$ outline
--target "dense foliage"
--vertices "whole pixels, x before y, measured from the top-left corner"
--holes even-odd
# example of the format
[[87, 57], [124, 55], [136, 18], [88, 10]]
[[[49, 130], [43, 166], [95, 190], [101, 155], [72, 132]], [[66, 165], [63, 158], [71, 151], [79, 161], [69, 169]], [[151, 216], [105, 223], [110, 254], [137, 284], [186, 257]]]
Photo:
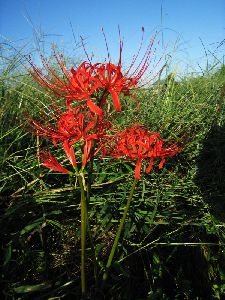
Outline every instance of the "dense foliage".
[[[130, 119], [135, 118], [145, 123], [151, 131], [160, 131], [169, 138], [186, 136], [186, 145], [184, 151], [166, 163], [164, 169], [160, 170], [155, 165], [153, 172], [145, 174], [135, 190], [134, 198], [125, 227], [123, 240], [116, 255], [116, 262], [113, 266], [112, 275], [103, 292], [100, 285], [97, 289], [94, 280], [91, 255], [86, 269], [89, 288], [89, 299], [222, 299], [225, 294], [224, 234], [225, 208], [225, 110], [224, 106], [225, 94], [225, 69], [223, 65], [220, 69], [205, 75], [194, 77], [187, 77], [177, 80], [174, 74], [170, 74], [165, 80], [157, 81], [153, 86], [137, 91], [141, 109], [134, 113], [132, 101], [129, 110], [119, 113], [121, 117], [114, 126], [121, 125], [120, 121], [128, 124]], [[1, 204], [2, 278], [2, 299], [80, 299], [80, 192], [78, 187], [74, 189], [66, 176], [40, 167], [36, 154], [40, 139], [25, 132], [22, 125], [21, 115], [29, 106], [36, 114], [39, 98], [42, 102], [48, 96], [45, 91], [39, 90], [29, 75], [19, 75], [7, 69], [2, 73], [0, 82], [1, 106], [0, 111], [1, 119], [0, 156], [1, 180]], [[113, 241], [124, 204], [132, 181], [134, 166], [132, 162], [114, 161], [106, 157], [100, 164], [94, 161], [94, 184], [89, 208], [91, 213], [91, 224], [99, 270], [105, 265]], [[53, 149], [54, 153], [58, 158], [62, 154], [60, 149]]]

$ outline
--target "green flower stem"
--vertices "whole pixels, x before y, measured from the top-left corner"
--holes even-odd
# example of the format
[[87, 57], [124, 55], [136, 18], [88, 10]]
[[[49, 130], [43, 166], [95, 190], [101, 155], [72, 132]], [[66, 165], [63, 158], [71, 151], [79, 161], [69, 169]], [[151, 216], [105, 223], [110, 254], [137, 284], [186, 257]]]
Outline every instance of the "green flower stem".
[[[87, 204], [89, 204], [90, 200], [91, 190], [92, 178], [93, 178], [92, 174], [93, 172], [93, 168], [94, 154], [97, 142], [98, 141], [94, 140], [92, 142], [90, 153], [90, 157], [91, 157], [90, 161], [88, 165], [88, 173], [87, 190]], [[96, 117], [93, 131], [94, 135], [97, 131], [98, 120], [99, 118], [97, 114]]]
[[[92, 141], [91, 150], [91, 154], [90, 152], [91, 159], [88, 166], [88, 170], [87, 189], [87, 201], [86, 203], [87, 207], [90, 201], [91, 189], [93, 168], [94, 154], [96, 146], [96, 140], [94, 140]], [[97, 262], [95, 254], [95, 249], [94, 245], [93, 238], [90, 226], [88, 213], [88, 209], [86, 209], [87, 213], [87, 217], [86, 215], [87, 221], [87, 228], [90, 241], [90, 244], [93, 261], [94, 273], [95, 281], [97, 285], [98, 274], [97, 276]], [[97, 132], [98, 116], [96, 116], [94, 127], [94, 133], [96, 133]]]
[[84, 299], [86, 291], [85, 272], [85, 251], [86, 233], [86, 228], [87, 212], [86, 205], [85, 192], [81, 175], [78, 175], [78, 179], [81, 191], [81, 284], [82, 296]]
[[120, 237], [123, 229], [125, 220], [131, 203], [136, 185], [138, 181], [139, 180], [135, 179], [131, 188], [130, 192], [125, 209], [123, 215], [122, 219], [121, 219], [119, 227], [117, 232], [116, 237], [107, 262], [106, 269], [103, 275], [103, 282], [105, 282], [107, 280], [109, 271], [110, 268], [114, 257], [115, 252], [117, 248]]
[[[88, 174], [87, 191], [87, 204], [89, 203], [90, 199], [91, 189], [93, 168], [94, 154], [97, 142], [98, 141], [94, 140], [92, 142], [90, 154], [91, 159], [90, 160], [88, 168]], [[99, 98], [97, 102], [97, 105], [100, 106], [102, 101], [106, 95], [107, 94], [108, 94], [107, 90], [105, 89], [102, 94]], [[98, 123], [99, 117], [100, 116], [96, 115], [95, 123], [94, 124], [93, 133], [96, 134], [98, 129]]]
[[90, 241], [91, 252], [93, 259], [94, 274], [96, 285], [98, 280], [97, 269], [97, 262], [95, 254], [94, 244], [92, 235], [90, 226], [88, 210], [86, 206], [86, 222], [88, 234]]
[[[90, 154], [91, 159], [88, 165], [88, 171], [87, 190], [87, 202], [86, 204], [88, 205], [90, 201], [91, 189], [92, 181], [93, 175], [92, 177], [93, 170], [94, 154], [97, 142], [98, 141], [94, 140], [92, 142]], [[94, 273], [95, 281], [97, 285], [98, 274], [97, 276], [97, 262], [95, 254], [95, 249], [92, 235], [90, 227], [88, 213], [87, 214], [87, 219], [88, 233], [90, 240], [91, 251], [93, 259]], [[96, 133], [98, 128], [97, 128], [99, 116], [97, 114], [96, 117], [94, 125], [93, 133]]]

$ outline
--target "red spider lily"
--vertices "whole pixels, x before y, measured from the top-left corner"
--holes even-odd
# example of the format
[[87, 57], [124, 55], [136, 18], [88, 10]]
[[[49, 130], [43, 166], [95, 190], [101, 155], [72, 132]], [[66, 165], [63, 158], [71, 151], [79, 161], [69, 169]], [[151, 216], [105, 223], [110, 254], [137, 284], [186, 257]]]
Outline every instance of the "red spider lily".
[[43, 150], [39, 156], [41, 161], [44, 166], [48, 168], [65, 174], [69, 174], [70, 172], [60, 164], [57, 160], [51, 153], [47, 153], [47, 152]]
[[[117, 65], [110, 62], [93, 64], [90, 62], [85, 61], [76, 68], [71, 68], [71, 71], [68, 70], [63, 59], [62, 55], [54, 54], [56, 61], [62, 72], [62, 76], [59, 76], [55, 70], [50, 66], [46, 59], [42, 58], [44, 72], [39, 69], [29, 60], [33, 70], [30, 72], [34, 79], [41, 85], [51, 91], [57, 96], [66, 100], [66, 106], [71, 109], [71, 105], [74, 101], [85, 102], [91, 111], [99, 115], [103, 114], [102, 107], [110, 93], [111, 94], [114, 106], [116, 111], [120, 111], [122, 107], [118, 96], [122, 93], [126, 96], [131, 96], [137, 101], [132, 91], [150, 82], [157, 76], [158, 72], [151, 76], [159, 66], [162, 59], [162, 55], [153, 69], [150, 69], [152, 61], [155, 55], [156, 49], [154, 46], [156, 35], [152, 38], [142, 58], [139, 57], [142, 48], [143, 40], [143, 34], [141, 44], [128, 69], [124, 72], [122, 72], [122, 55], [123, 43], [120, 41], [120, 46], [119, 59]], [[144, 73], [147, 80], [143, 81]]]
[[55, 146], [58, 141], [61, 142], [67, 141], [71, 145], [75, 143], [83, 137], [84, 138], [90, 135], [95, 125], [95, 121], [96, 119], [94, 114], [86, 109], [84, 106], [79, 106], [72, 109], [67, 110], [64, 112], [59, 109], [54, 112], [54, 116], [52, 120], [48, 120], [49, 118], [47, 114], [43, 113], [39, 118], [40, 122], [31, 117], [27, 116], [27, 122], [29, 129], [33, 133], [43, 137], [43, 138], [48, 139], [53, 141]]
[[149, 161], [149, 165], [147, 169], [146, 168], [146, 173], [149, 173], [153, 166], [155, 158], [161, 158], [161, 163], [160, 161], [159, 168], [161, 169], [165, 162], [165, 158], [177, 154], [180, 150], [176, 143], [172, 145], [165, 144], [165, 140], [159, 138], [159, 134], [155, 132], [149, 132], [148, 130], [144, 129], [142, 124], [138, 124], [132, 128], [129, 128], [121, 132], [117, 133], [114, 137], [110, 142], [110, 150], [107, 152], [113, 157], [124, 157], [132, 160], [136, 160], [135, 175], [135, 179], [140, 179], [141, 164], [143, 160]]
[[[28, 116], [27, 119], [28, 130], [37, 135], [50, 140], [54, 143], [55, 147], [57, 144], [57, 142], [61, 143], [66, 154], [73, 167], [77, 167], [76, 159], [73, 146], [75, 144], [79, 141], [83, 144], [83, 153], [82, 166], [84, 167], [90, 158], [90, 152], [91, 145], [93, 140], [100, 140], [104, 135], [107, 129], [112, 129], [110, 122], [102, 122], [103, 117], [99, 117], [97, 121], [94, 113], [86, 109], [85, 106], [78, 106], [80, 107], [72, 108], [64, 112], [63, 112], [58, 108], [52, 121], [48, 121], [48, 115], [43, 114], [40, 118], [40, 121], [37, 121], [33, 118]], [[93, 133], [96, 127], [97, 125], [97, 133]], [[100, 142], [98, 147], [101, 147]], [[96, 151], [100, 151], [97, 148]]]
[[[139, 63], [136, 62], [138, 61], [143, 42], [143, 34], [142, 38], [141, 44], [138, 51], [134, 56], [132, 61], [126, 72], [122, 72], [122, 54], [123, 44], [124, 43], [120, 42], [120, 48], [119, 59], [117, 65], [110, 62], [102, 64], [96, 64], [97, 79], [98, 77], [102, 85], [98, 88], [104, 90], [111, 94], [114, 105], [116, 111], [121, 111], [121, 104], [119, 98], [120, 92], [126, 96], [131, 96], [137, 103], [137, 100], [131, 91], [139, 88], [151, 82], [158, 74], [158, 71], [152, 77], [152, 74], [159, 65], [162, 59], [162, 55], [158, 61], [153, 69], [149, 70], [151, 64], [156, 52], [156, 48], [154, 48], [154, 44], [156, 36], [156, 34], [151, 40], [143, 56], [139, 61]], [[107, 96], [106, 92], [105, 95], [101, 104], [102, 105], [105, 101]], [[146, 82], [142, 81], [144, 74], [146, 75]], [[143, 33], [144, 33], [144, 29], [142, 28]]]
[[29, 70], [29, 71], [32, 76], [38, 83], [52, 92], [57, 96], [66, 100], [66, 104], [69, 109], [72, 103], [76, 100], [80, 102], [86, 101], [89, 109], [99, 115], [102, 115], [102, 110], [91, 100], [91, 96], [93, 95], [96, 90], [101, 84], [98, 79], [95, 75], [95, 69], [96, 65], [92, 65], [91, 63], [84, 61], [77, 69], [71, 68], [71, 72], [67, 69], [64, 61], [62, 55], [55, 55], [56, 60], [64, 76], [59, 76], [55, 70], [50, 66], [46, 59], [42, 57], [42, 61], [45, 72], [42, 71], [35, 66], [29, 58], [29, 61], [32, 67], [33, 71]]

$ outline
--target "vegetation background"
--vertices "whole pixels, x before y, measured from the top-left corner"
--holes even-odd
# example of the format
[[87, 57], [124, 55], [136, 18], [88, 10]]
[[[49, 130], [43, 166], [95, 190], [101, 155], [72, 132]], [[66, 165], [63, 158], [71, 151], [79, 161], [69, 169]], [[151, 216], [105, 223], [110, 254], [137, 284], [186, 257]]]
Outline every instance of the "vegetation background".
[[[164, 79], [159, 78], [151, 87], [139, 90], [137, 94], [140, 104], [140, 111], [134, 117], [132, 105], [117, 118], [117, 126], [123, 126], [135, 117], [154, 131], [160, 130], [164, 137], [184, 136], [188, 137], [188, 142], [183, 152], [168, 161], [161, 171], [157, 167], [148, 175], [144, 175], [138, 186], [125, 228], [123, 241], [120, 245], [107, 291], [104, 295], [95, 287], [90, 256], [87, 265], [89, 299], [223, 299], [225, 292], [224, 233], [225, 207], [225, 112], [224, 108], [225, 92], [225, 67], [222, 59], [214, 58], [213, 63], [207, 63], [201, 74], [180, 77], [172, 71]], [[0, 88], [1, 101], [0, 116], [1, 114], [0, 159], [1, 177], [0, 181], [2, 261], [1, 273], [2, 289], [2, 299], [80, 299], [80, 197], [78, 188], [74, 189], [66, 176], [41, 168], [35, 156], [40, 143], [39, 139], [24, 131], [21, 125], [21, 114], [28, 109], [38, 113], [38, 104], [46, 100], [47, 96], [19, 66], [22, 58], [19, 50], [17, 55], [0, 57], [2, 62]], [[99, 269], [104, 266], [114, 238], [133, 176], [133, 166], [131, 162], [110, 161], [106, 157], [100, 165], [96, 159], [94, 169], [95, 181], [90, 205], [91, 223]], [[62, 155], [60, 149], [53, 149], [57, 158]]]
[[[213, 2], [204, 0], [194, 1], [113, 1], [114, 5], [106, 1], [96, 1], [95, 5], [89, 2], [64, 1], [56, 4], [49, 1], [23, 1], [26, 22], [19, 22], [18, 16], [21, 9], [21, 1], [9, 0], [1, 3], [0, 38], [0, 207], [1, 281], [0, 298], [5, 300], [80, 299], [80, 190], [72, 186], [68, 177], [41, 167], [36, 155], [40, 144], [51, 148], [56, 157], [63, 160], [63, 151], [24, 131], [22, 116], [26, 110], [38, 115], [41, 105], [47, 102], [49, 96], [32, 79], [22, 65], [25, 56], [30, 52], [39, 64], [40, 52], [48, 57], [53, 43], [55, 48], [63, 49], [69, 66], [80, 63], [82, 57], [76, 31], [79, 26], [89, 35], [84, 43], [93, 42], [95, 59], [101, 58], [103, 46], [98, 39], [91, 39], [103, 24], [108, 37], [112, 58], [118, 54], [118, 41], [110, 38], [116, 35], [111, 24], [121, 24], [122, 34], [128, 38], [128, 49], [132, 51], [142, 25], [147, 23], [147, 33], [153, 32], [154, 24], [160, 24], [159, 29], [162, 47], [168, 39], [174, 47], [171, 63], [165, 67], [165, 76], [159, 75], [153, 85], [135, 92], [140, 104], [140, 110], [134, 114], [134, 104], [127, 102], [129, 108], [117, 115], [114, 126], [123, 127], [135, 118], [144, 123], [153, 131], [160, 131], [162, 136], [171, 139], [184, 136], [187, 142], [184, 151], [172, 159], [168, 160], [161, 171], [155, 166], [150, 174], [143, 176], [136, 189], [123, 234], [112, 269], [111, 277], [103, 294], [100, 285], [95, 285], [90, 247], [87, 250], [87, 261], [88, 299], [137, 300], [185, 299], [189, 300], [225, 299], [225, 89], [224, 40], [221, 32], [224, 1]], [[113, 161], [106, 157], [100, 164], [97, 157], [94, 163], [94, 184], [90, 205], [91, 223], [99, 272], [104, 268], [113, 242], [132, 182], [134, 165], [125, 161]], [[189, 50], [194, 57], [196, 49], [191, 43], [197, 38], [200, 42], [202, 57], [190, 66], [185, 59]], [[27, 23], [34, 37], [32, 50], [30, 40], [25, 39]], [[40, 26], [36, 26], [39, 12], [36, 2], [41, 7], [45, 2]], [[61, 36], [53, 32], [70, 32], [64, 43]], [[13, 42], [4, 35], [4, 30], [13, 37]], [[42, 22], [45, 31], [49, 29], [53, 34], [43, 34]], [[125, 51], [125, 65], [130, 54]], [[30, 3], [31, 16], [25, 7]], [[184, 34], [184, 39], [178, 31]]]

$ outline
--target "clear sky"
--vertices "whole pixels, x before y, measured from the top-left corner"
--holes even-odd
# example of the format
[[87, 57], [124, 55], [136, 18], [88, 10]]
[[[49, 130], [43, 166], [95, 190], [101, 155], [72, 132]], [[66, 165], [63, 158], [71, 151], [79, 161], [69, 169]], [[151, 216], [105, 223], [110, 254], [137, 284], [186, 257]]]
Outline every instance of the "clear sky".
[[81, 55], [81, 50], [76, 50], [75, 40], [77, 43], [81, 34], [85, 39], [88, 52], [93, 52], [97, 58], [107, 56], [101, 28], [103, 27], [106, 34], [112, 59], [118, 56], [118, 25], [120, 26], [121, 34], [124, 40], [124, 59], [136, 51], [141, 40], [141, 27], [144, 26], [146, 39], [152, 35], [157, 29], [162, 44], [168, 44], [169, 49], [177, 47], [172, 60], [178, 71], [188, 65], [196, 66], [198, 62], [203, 62], [202, 57], [206, 57], [201, 41], [213, 55], [208, 52], [209, 57], [215, 56], [221, 58], [225, 49], [223, 41], [225, 37], [225, 0], [119, 0], [79, 0], [0, 0], [0, 43], [11, 43], [16, 47], [25, 44], [30, 48], [39, 46], [45, 50], [54, 42], [69, 55]]

